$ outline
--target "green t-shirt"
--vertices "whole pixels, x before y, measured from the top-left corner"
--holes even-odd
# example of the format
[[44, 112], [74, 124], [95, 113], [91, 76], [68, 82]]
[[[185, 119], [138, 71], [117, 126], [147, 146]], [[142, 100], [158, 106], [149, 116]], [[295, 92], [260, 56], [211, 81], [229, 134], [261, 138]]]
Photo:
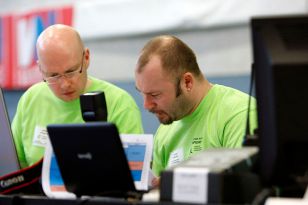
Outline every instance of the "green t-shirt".
[[[154, 142], [153, 165], [152, 169], [157, 176], [159, 176], [161, 171], [170, 166], [174, 166], [182, 161], [187, 159], [198, 152], [208, 148], [218, 148], [222, 147], [231, 148], [241, 147], [246, 128], [246, 124], [248, 105], [248, 95], [242, 92], [232, 88], [220, 85], [214, 85], [200, 103], [195, 111], [189, 115], [169, 125], [160, 125], [155, 135]], [[250, 133], [257, 127], [257, 121], [256, 102], [253, 97], [250, 110]]]
[[[46, 127], [48, 124], [71, 123], [84, 123], [81, 112], [79, 99], [70, 102], [66, 102], [56, 97], [46, 83], [42, 82], [34, 85], [25, 92], [18, 103], [16, 114], [12, 123], [12, 130], [20, 163], [22, 168], [32, 165], [43, 157], [44, 153], [44, 148], [47, 140]], [[140, 111], [132, 97], [124, 90], [110, 83], [89, 76], [92, 82], [85, 92], [98, 91], [103, 91], [105, 95], [108, 115], [107, 121], [115, 123], [120, 133], [143, 133], [142, 123]]]

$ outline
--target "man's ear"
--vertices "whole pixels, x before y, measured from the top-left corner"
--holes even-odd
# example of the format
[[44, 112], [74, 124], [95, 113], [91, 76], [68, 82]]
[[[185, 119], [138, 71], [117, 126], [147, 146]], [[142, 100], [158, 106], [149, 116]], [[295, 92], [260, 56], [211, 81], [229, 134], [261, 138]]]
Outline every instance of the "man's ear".
[[184, 89], [189, 92], [192, 90], [194, 82], [194, 80], [193, 76], [191, 72], [187, 72], [183, 74], [183, 77]]
[[89, 48], [85, 48], [85, 59], [88, 60], [90, 59], [90, 52]]
[[85, 65], [86, 69], [89, 67], [90, 59], [90, 52], [89, 48], [85, 48], [84, 54], [85, 52], [84, 56], [86, 64], [86, 67]]

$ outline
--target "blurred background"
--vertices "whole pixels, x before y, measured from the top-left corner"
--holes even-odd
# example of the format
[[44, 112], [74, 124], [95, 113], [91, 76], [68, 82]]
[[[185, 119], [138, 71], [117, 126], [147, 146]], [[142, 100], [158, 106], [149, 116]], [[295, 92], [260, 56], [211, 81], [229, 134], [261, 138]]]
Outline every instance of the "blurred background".
[[53, 0], [0, 0], [0, 85], [4, 90], [4, 94], [10, 117], [12, 120], [20, 96], [30, 85], [41, 80], [41, 76], [37, 69], [35, 47], [36, 39], [42, 30], [52, 24], [61, 23], [73, 26], [79, 31], [85, 43], [85, 46], [90, 48], [91, 58], [89, 74], [98, 78], [109, 81], [128, 91], [135, 99], [142, 113], [144, 129], [146, 133], [155, 133], [159, 123], [153, 115], [144, 110], [142, 96], [135, 90], [134, 77], [134, 68], [140, 51], [146, 42], [154, 36], [164, 34], [171, 34], [177, 36], [185, 42], [195, 51], [200, 66], [204, 74], [211, 82], [230, 86], [248, 93], [249, 89], [252, 55], [250, 33], [250, 18], [257, 16], [290, 15], [308, 13], [308, 0], [167, 0]]

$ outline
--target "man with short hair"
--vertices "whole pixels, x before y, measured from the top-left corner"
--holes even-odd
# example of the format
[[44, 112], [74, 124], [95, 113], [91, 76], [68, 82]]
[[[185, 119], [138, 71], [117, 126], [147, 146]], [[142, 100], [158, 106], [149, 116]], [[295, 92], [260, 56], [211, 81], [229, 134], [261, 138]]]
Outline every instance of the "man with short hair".
[[[153, 164], [152, 168], [156, 177], [167, 167], [176, 165], [184, 160], [201, 151], [210, 148], [234, 148], [241, 147], [243, 142], [243, 138], [245, 134], [249, 95], [233, 88], [211, 83], [206, 79], [199, 68], [195, 54], [186, 44], [179, 39], [173, 36], [166, 35], [153, 38], [143, 48], [137, 63], [135, 74], [136, 87], [144, 97], [144, 107], [155, 115], [161, 123], [155, 135], [154, 144]], [[253, 102], [250, 110], [251, 122], [250, 130], [251, 132], [257, 127], [255, 99], [252, 99]]]
[[32, 86], [24, 93], [19, 102], [15, 116], [12, 123], [12, 130], [20, 163], [22, 168], [29, 166], [40, 160], [43, 156], [47, 138], [46, 126], [49, 124], [70, 123], [80, 123], [84, 122], [81, 112], [79, 98], [81, 94], [93, 91], [103, 91], [106, 99], [108, 117], [106, 121], [115, 123], [120, 133], [142, 133], [143, 131], [140, 112], [133, 98], [124, 90], [110, 83], [88, 76], [87, 72], [90, 62], [90, 53], [89, 49], [84, 47], [83, 43], [77, 31], [69, 26], [59, 24], [48, 27], [39, 36], [36, 44], [39, 68], [45, 82], [40, 82]]

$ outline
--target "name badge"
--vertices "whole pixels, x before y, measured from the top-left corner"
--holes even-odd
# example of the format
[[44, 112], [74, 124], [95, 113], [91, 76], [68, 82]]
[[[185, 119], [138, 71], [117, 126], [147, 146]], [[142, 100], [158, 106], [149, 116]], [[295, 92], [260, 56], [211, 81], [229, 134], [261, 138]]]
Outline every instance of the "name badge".
[[174, 151], [170, 153], [170, 155], [168, 163], [168, 167], [170, 167], [174, 166], [178, 164], [184, 160], [184, 153], [183, 148], [178, 148], [180, 149], [177, 149]]
[[48, 137], [48, 135], [46, 127], [44, 127], [36, 126], [35, 130], [32, 144], [36, 146], [43, 147], [45, 147], [47, 143]]

